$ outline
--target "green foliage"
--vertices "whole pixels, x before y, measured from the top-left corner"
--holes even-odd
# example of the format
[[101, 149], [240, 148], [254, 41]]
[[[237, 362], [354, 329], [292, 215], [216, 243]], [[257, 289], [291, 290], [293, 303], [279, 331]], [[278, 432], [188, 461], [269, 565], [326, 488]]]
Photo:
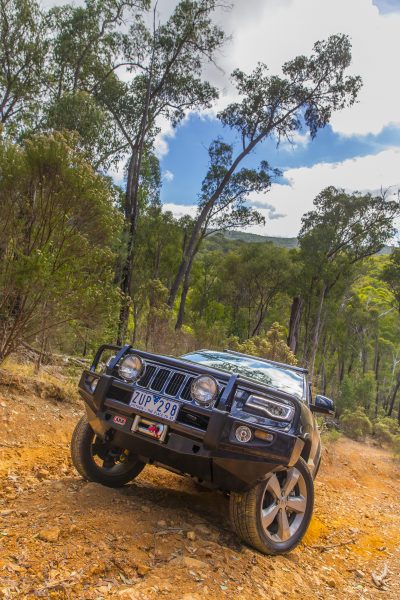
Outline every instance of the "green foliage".
[[232, 333], [243, 338], [249, 338], [260, 334], [271, 307], [278, 295], [286, 293], [291, 279], [293, 266], [287, 250], [271, 245], [252, 244], [242, 246], [235, 252], [229, 253], [224, 260], [222, 266], [222, 279], [224, 283], [221, 297], [232, 306]]
[[12, 352], [22, 339], [30, 342], [40, 338], [44, 343], [61, 324], [66, 335], [76, 329], [85, 337], [85, 329], [94, 338], [115, 315], [113, 308], [117, 299], [113, 285], [113, 265], [115, 258], [112, 247], [121, 227], [121, 219], [113, 207], [114, 193], [109, 180], [95, 173], [78, 151], [73, 137], [57, 134], [50, 136], [35, 136], [21, 146], [10, 143], [0, 144], [0, 198], [3, 217], [0, 228], [0, 323], [0, 360]]
[[228, 346], [230, 349], [242, 352], [246, 354], [263, 357], [278, 362], [283, 362], [288, 364], [297, 365], [297, 360], [295, 356], [287, 345], [285, 339], [286, 337], [284, 328], [278, 323], [273, 323], [271, 327], [266, 333], [264, 337], [257, 336], [240, 343], [237, 337], [233, 337], [228, 340]]
[[393, 296], [393, 302], [396, 309], [400, 314], [400, 248], [397, 248], [391, 253], [389, 261], [386, 264], [383, 270], [383, 279], [387, 284]]
[[103, 168], [107, 168], [122, 157], [118, 149], [123, 145], [115, 129], [114, 124], [110, 116], [95, 100], [91, 95], [84, 91], [78, 91], [74, 93], [66, 93], [54, 100], [48, 108], [46, 126], [59, 131], [66, 130], [79, 134], [78, 142], [87, 155], [88, 159], [94, 164]]
[[329, 430], [325, 430], [322, 434], [322, 439], [323, 443], [327, 444], [336, 442], [337, 441], [342, 437], [342, 435], [340, 431], [334, 428], [333, 428]]
[[378, 421], [374, 423], [373, 428], [373, 434], [375, 438], [382, 444], [390, 444], [393, 440], [393, 436], [390, 431], [388, 426], [384, 423]]
[[373, 372], [369, 372], [356, 378], [346, 375], [343, 380], [341, 385], [339, 394], [336, 405], [337, 414], [340, 414], [345, 411], [353, 410], [360, 406], [368, 412], [373, 404], [376, 396], [376, 384], [375, 377]]
[[396, 459], [400, 460], [400, 435], [397, 435], [393, 440], [393, 452]]
[[45, 59], [48, 45], [47, 28], [44, 16], [36, 0], [0, 0], [0, 123], [4, 124], [8, 132], [13, 135], [21, 134], [24, 127], [29, 127], [37, 118], [46, 84], [48, 80], [45, 67]]
[[233, 74], [233, 79], [243, 101], [231, 104], [219, 114], [223, 124], [235, 130], [246, 139], [253, 140], [271, 133], [279, 140], [287, 138], [301, 127], [300, 111], [304, 113], [304, 118], [313, 138], [318, 130], [329, 122], [332, 112], [354, 103], [362, 82], [359, 77], [345, 76], [345, 72], [351, 61], [351, 46], [348, 37], [344, 35], [335, 35], [314, 45], [313, 53], [309, 57], [299, 56], [284, 64], [282, 68], [283, 76], [269, 75], [267, 66], [260, 63], [249, 76], [237, 69]]
[[362, 407], [358, 407], [353, 411], [345, 410], [340, 419], [343, 429], [346, 435], [356, 440], [364, 439], [368, 435], [372, 434], [372, 424]]

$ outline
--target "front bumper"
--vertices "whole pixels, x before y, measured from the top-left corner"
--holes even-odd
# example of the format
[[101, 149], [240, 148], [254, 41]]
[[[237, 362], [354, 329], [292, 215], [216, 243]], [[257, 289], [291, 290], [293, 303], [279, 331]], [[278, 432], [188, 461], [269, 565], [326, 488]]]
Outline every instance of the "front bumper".
[[[139, 456], [143, 461], [170, 469], [181, 474], [187, 474], [215, 488], [227, 491], [243, 491], [264, 478], [269, 473], [281, 465], [288, 466], [295, 464], [300, 456], [304, 443], [299, 437], [291, 433], [264, 426], [261, 419], [256, 419], [244, 411], [232, 410], [233, 399], [236, 392], [236, 375], [230, 378], [216, 408], [211, 410], [198, 407], [189, 406], [206, 419], [206, 425], [202, 427], [193, 426], [179, 420], [172, 422], [156, 418], [157, 422], [163, 423], [169, 427], [162, 442], [137, 431], [131, 431], [138, 419], [137, 415], [150, 420], [155, 420], [152, 416], [133, 408], [128, 403], [117, 400], [111, 390], [117, 388], [128, 395], [133, 393], [134, 386], [110, 375], [97, 375], [91, 371], [84, 371], [79, 384], [79, 391], [85, 402], [89, 423], [98, 435], [110, 439], [115, 446], [130, 450]], [[238, 425], [248, 425], [254, 433], [251, 441], [247, 443], [237, 442], [234, 433]], [[262, 439], [262, 434], [269, 434], [270, 440]], [[97, 380], [97, 386], [93, 386], [93, 380]]]

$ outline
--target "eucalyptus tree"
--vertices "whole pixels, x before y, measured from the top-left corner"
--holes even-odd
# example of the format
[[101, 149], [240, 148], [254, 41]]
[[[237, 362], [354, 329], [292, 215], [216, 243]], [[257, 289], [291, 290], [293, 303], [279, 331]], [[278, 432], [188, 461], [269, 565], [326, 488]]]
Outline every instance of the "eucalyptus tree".
[[223, 262], [221, 279], [223, 283], [222, 297], [227, 305], [232, 306], [232, 323], [233, 333], [243, 338], [250, 338], [261, 334], [266, 319], [273, 303], [279, 295], [287, 292], [292, 275], [292, 264], [288, 250], [269, 243], [254, 243], [242, 245], [237, 251], [229, 252]]
[[41, 127], [59, 130], [71, 130], [79, 133], [81, 145], [88, 154], [96, 168], [106, 169], [121, 160], [128, 146], [114, 118], [99, 100], [97, 91], [110, 77], [117, 82], [122, 70], [126, 65], [122, 56], [122, 31], [126, 23], [133, 20], [149, 6], [149, 0], [86, 0], [83, 5], [67, 4], [54, 7], [48, 12], [48, 20], [52, 35], [50, 47], [50, 84], [48, 90], [48, 101]]
[[206, 200], [203, 198], [187, 250], [183, 257], [168, 299], [170, 308], [174, 305], [175, 299], [192, 255], [196, 248], [200, 233], [211, 211], [225, 190], [240, 164], [258, 145], [268, 138], [274, 138], [278, 144], [281, 140], [290, 139], [293, 133], [308, 130], [312, 139], [316, 136], [318, 130], [329, 123], [332, 113], [354, 103], [361, 85], [361, 79], [356, 76], [346, 76], [345, 73], [351, 62], [351, 46], [348, 37], [344, 35], [335, 35], [315, 44], [313, 52], [309, 57], [299, 56], [284, 64], [282, 68], [282, 75], [269, 75], [266, 64], [259, 64], [251, 74], [247, 75], [242, 71], [235, 70], [232, 77], [237, 89], [239, 100], [228, 105], [218, 116], [222, 124], [237, 133], [241, 143], [239, 149], [234, 153]]
[[383, 272], [383, 278], [390, 290], [392, 294], [393, 298], [393, 303], [400, 316], [400, 248], [395, 248], [392, 252]]
[[127, 176], [124, 212], [126, 224], [127, 249], [123, 266], [120, 286], [124, 299], [121, 306], [118, 341], [122, 341], [126, 333], [130, 304], [134, 257], [134, 248], [140, 204], [141, 169], [144, 158], [153, 148], [161, 119], [175, 126], [183, 119], [187, 111], [209, 107], [217, 95], [216, 91], [203, 77], [204, 64], [213, 60], [216, 52], [224, 41], [224, 34], [212, 21], [212, 14], [217, 5], [216, 0], [181, 0], [164, 23], [159, 22], [155, 6], [152, 26], [148, 27], [143, 18], [138, 17], [131, 26], [128, 33], [122, 35], [123, 60], [130, 75], [128, 82], [110, 77], [96, 86], [95, 95], [113, 117], [128, 147]]
[[97, 164], [103, 166], [127, 156], [125, 200], [124, 204], [126, 249], [121, 270], [121, 282], [122, 300], [118, 337], [119, 342], [125, 337], [131, 301], [132, 274], [134, 263], [134, 246], [138, 218], [143, 201], [141, 190], [144, 164], [152, 152], [161, 121], [177, 126], [188, 110], [208, 107], [217, 95], [216, 90], [202, 78], [204, 63], [214, 60], [215, 53], [224, 41], [224, 33], [212, 23], [211, 16], [217, 5], [217, 0], [181, 0], [166, 20], [160, 23], [155, 2], [151, 20], [144, 10], [150, 3], [146, 0], [86, 0], [84, 7], [66, 6], [52, 10], [53, 23], [57, 30], [54, 46], [55, 67], [53, 88], [54, 102], [49, 114], [49, 123], [58, 128], [65, 126], [77, 128], [88, 148], [96, 142]]
[[[180, 329], [183, 323], [186, 299], [189, 288], [190, 275], [194, 259], [198, 252], [204, 239], [208, 236], [218, 231], [225, 231], [237, 228], [245, 228], [251, 225], [265, 224], [265, 218], [248, 204], [249, 194], [254, 193], [265, 193], [271, 185], [271, 170], [267, 162], [263, 161], [258, 169], [243, 168], [233, 174], [223, 191], [209, 212], [198, 234], [196, 245], [189, 256], [184, 276], [176, 324], [175, 328]], [[229, 167], [233, 154], [233, 146], [218, 139], [212, 142], [209, 149], [210, 164], [202, 185], [199, 201], [199, 211], [216, 188]], [[188, 243], [183, 249], [183, 256], [188, 250]], [[192, 226], [192, 230], [196, 227], [197, 219]]]
[[46, 73], [45, 68], [46, 55], [48, 47], [48, 32], [45, 17], [38, 4], [35, 0], [0, 0], [0, 123], [10, 129], [12, 134], [16, 135], [25, 127], [30, 125], [39, 107], [45, 88]]
[[303, 278], [309, 288], [308, 301], [310, 315], [312, 312], [313, 324], [309, 329], [305, 345], [305, 356], [312, 377], [320, 336], [324, 303], [328, 294], [341, 278], [349, 274], [353, 266], [367, 257], [377, 253], [394, 234], [393, 220], [399, 213], [399, 203], [382, 196], [375, 197], [370, 194], [347, 193], [342, 189], [328, 187], [319, 194], [314, 201], [315, 209], [305, 214], [302, 219], [302, 227], [299, 235], [300, 255], [304, 266]]

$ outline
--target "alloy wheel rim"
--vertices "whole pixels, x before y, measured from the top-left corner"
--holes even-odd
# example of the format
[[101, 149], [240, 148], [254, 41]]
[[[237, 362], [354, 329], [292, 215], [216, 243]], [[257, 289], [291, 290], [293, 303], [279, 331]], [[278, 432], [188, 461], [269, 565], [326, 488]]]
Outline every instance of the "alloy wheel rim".
[[266, 483], [261, 503], [261, 522], [264, 532], [269, 539], [275, 543], [285, 543], [296, 534], [302, 523], [305, 515], [307, 504], [307, 493], [306, 482], [300, 471], [294, 467], [271, 474]]

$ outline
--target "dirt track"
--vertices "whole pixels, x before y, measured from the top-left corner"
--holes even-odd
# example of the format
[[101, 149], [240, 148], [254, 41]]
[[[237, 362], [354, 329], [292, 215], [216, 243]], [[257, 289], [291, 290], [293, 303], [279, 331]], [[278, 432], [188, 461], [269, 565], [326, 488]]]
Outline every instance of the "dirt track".
[[366, 598], [398, 599], [400, 595], [400, 510], [398, 490], [400, 471], [386, 450], [342, 439], [327, 448], [316, 488], [315, 515], [304, 543], [287, 557], [265, 557], [242, 545], [231, 531], [227, 517], [227, 500], [222, 495], [201, 490], [191, 481], [149, 466], [135, 482], [120, 490], [112, 490], [80, 480], [70, 464], [68, 445], [71, 431], [81, 411], [80, 404], [50, 402], [46, 390], [39, 398], [26, 381], [0, 387], [0, 598], [145, 599], [198, 600], [204, 598]]

